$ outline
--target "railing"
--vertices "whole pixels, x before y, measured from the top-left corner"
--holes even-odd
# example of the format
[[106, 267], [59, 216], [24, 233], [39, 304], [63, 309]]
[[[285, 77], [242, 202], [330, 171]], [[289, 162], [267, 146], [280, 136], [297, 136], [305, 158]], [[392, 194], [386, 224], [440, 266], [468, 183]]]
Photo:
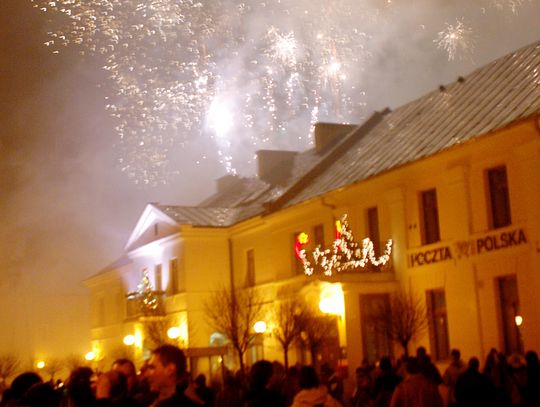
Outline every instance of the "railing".
[[165, 292], [156, 290], [143, 293], [137, 292], [128, 293], [126, 296], [126, 319], [134, 319], [146, 316], [161, 316], [165, 315], [165, 307], [164, 300]]

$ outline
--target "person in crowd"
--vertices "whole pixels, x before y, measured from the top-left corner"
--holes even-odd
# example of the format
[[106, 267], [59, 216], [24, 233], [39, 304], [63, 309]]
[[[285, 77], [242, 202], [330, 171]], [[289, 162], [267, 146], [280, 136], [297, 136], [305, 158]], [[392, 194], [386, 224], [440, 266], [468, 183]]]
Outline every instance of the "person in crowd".
[[421, 371], [421, 367], [416, 357], [409, 357], [405, 363], [406, 377], [396, 388], [392, 396], [390, 407], [443, 407], [443, 401], [439, 393], [437, 384], [432, 379], [428, 379]]
[[458, 377], [466, 370], [466, 366], [461, 357], [461, 352], [457, 349], [452, 349], [450, 354], [451, 360], [449, 365], [446, 369], [443, 375], [443, 384], [447, 387], [448, 391], [448, 407], [457, 407], [457, 402], [455, 398], [455, 388], [457, 381]]
[[273, 406], [277, 407], [284, 406], [284, 400], [281, 394], [268, 388], [269, 383], [273, 373], [273, 366], [271, 362], [266, 360], [261, 360], [252, 365], [250, 372], [249, 387], [245, 398], [244, 405], [246, 407], [269, 407]]
[[292, 407], [339, 407], [342, 405], [330, 395], [326, 387], [321, 385], [315, 369], [311, 366], [304, 366], [300, 369], [299, 378], [299, 384], [301, 389], [295, 397], [291, 406]]
[[14, 407], [19, 405], [20, 400], [24, 397], [26, 393], [31, 387], [35, 385], [43, 382], [42, 378], [36, 373], [32, 372], [26, 372], [17, 376], [13, 381], [8, 389], [3, 394], [1, 406], [4, 407]]
[[507, 389], [511, 405], [517, 407], [523, 406], [525, 402], [524, 394], [524, 390], [527, 380], [527, 370], [523, 356], [517, 353], [513, 353], [508, 359], [507, 372], [508, 376], [507, 385]]
[[300, 391], [299, 378], [300, 365], [296, 366], [292, 366], [288, 368], [283, 389], [283, 393], [285, 400], [285, 405], [289, 407], [292, 403], [296, 394]]
[[525, 355], [525, 357], [527, 368], [527, 380], [526, 384], [524, 388], [525, 406], [527, 407], [540, 406], [540, 364], [538, 356], [536, 352], [532, 351], [528, 351]]
[[330, 395], [341, 403], [343, 403], [343, 393], [344, 389], [343, 386], [343, 382], [338, 372], [329, 365], [330, 364], [325, 363], [321, 367], [320, 379], [322, 384], [326, 386]]
[[93, 370], [88, 367], [79, 367], [72, 371], [66, 383], [65, 389], [66, 393], [61, 403], [61, 407], [91, 407], [95, 401], [93, 386], [93, 381], [95, 378]]
[[133, 399], [129, 394], [128, 378], [124, 374], [117, 370], [112, 370], [99, 375], [97, 380], [95, 393], [96, 399], [95, 407], [138, 407], [141, 405]]
[[373, 386], [372, 395], [375, 407], [386, 407], [390, 406], [391, 399], [396, 387], [398, 386], [402, 379], [393, 370], [391, 361], [389, 357], [382, 357], [379, 363], [380, 374], [375, 379]]
[[366, 366], [361, 366], [355, 369], [355, 378], [356, 382], [354, 390], [351, 399], [351, 405], [354, 407], [361, 407], [368, 406], [370, 402], [372, 395], [372, 390], [373, 382], [370, 369]]
[[151, 407], [186, 407], [198, 406], [194, 402], [184, 395], [184, 391], [187, 386], [185, 381], [186, 365], [186, 359], [182, 350], [175, 346], [171, 345], [162, 345], [153, 351], [147, 366], [147, 375], [150, 387], [152, 391], [156, 392], [157, 396], [156, 400], [152, 403]]
[[136, 370], [135, 365], [130, 359], [125, 358], [121, 358], [114, 361], [112, 365], [112, 371], [118, 371], [126, 377], [128, 395], [132, 396], [136, 393], [137, 389], [137, 374]]
[[240, 385], [237, 381], [234, 375], [230, 372], [226, 371], [224, 375], [223, 382], [223, 386], [221, 390], [217, 393], [215, 401], [215, 407], [236, 407], [241, 405], [241, 394]]
[[425, 376], [429, 380], [433, 381], [434, 383], [438, 385], [442, 383], [442, 377], [438, 369], [432, 361], [430, 357], [427, 353], [426, 348], [422, 346], [417, 348], [416, 355], [417, 360], [420, 367], [421, 374]]
[[195, 392], [199, 398], [202, 402], [203, 400], [204, 406], [210, 407], [214, 407], [215, 395], [213, 389], [212, 389], [206, 385], [206, 376], [203, 374], [199, 374], [194, 380], [194, 388]]
[[286, 377], [286, 373], [284, 365], [277, 361], [272, 361], [272, 375], [268, 383], [267, 388], [271, 391], [276, 393], [280, 395], [284, 402], [285, 394], [285, 389], [284, 391]]
[[19, 406], [24, 407], [58, 407], [61, 399], [61, 394], [55, 389], [53, 384], [40, 382], [33, 385], [28, 390], [19, 402]]
[[464, 407], [483, 406], [487, 407], [494, 406], [496, 401], [495, 392], [495, 387], [487, 376], [479, 371], [479, 359], [473, 356], [469, 361], [467, 370], [458, 377], [455, 388], [455, 397], [460, 407]]

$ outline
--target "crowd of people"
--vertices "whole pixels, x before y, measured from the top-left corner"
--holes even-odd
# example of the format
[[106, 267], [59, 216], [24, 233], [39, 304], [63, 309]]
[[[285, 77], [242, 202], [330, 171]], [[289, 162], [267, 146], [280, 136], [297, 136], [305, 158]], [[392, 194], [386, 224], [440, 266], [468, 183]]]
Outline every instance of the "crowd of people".
[[182, 350], [172, 345], [163, 345], [155, 350], [138, 373], [132, 360], [117, 359], [109, 371], [96, 374], [90, 367], [80, 367], [72, 371], [66, 383], [44, 382], [36, 372], [25, 372], [16, 377], [1, 398], [0, 407], [167, 407], [171, 406], [240, 407], [425, 407], [467, 407], [471, 406], [518, 407], [540, 406], [540, 364], [536, 352], [530, 351], [523, 358], [516, 354], [510, 358], [492, 349], [481, 370], [478, 358], [472, 357], [465, 365], [458, 349], [452, 350], [450, 363], [442, 375], [422, 346], [418, 348], [415, 356], [395, 361], [383, 356], [376, 366], [365, 363], [355, 370], [355, 386], [352, 395], [346, 396], [340, 374], [324, 364], [317, 371], [314, 367], [296, 365], [286, 370], [281, 363], [262, 360], [252, 365], [248, 373], [225, 371], [219, 387], [207, 385], [205, 376], [201, 374], [193, 379], [186, 370], [186, 359]]

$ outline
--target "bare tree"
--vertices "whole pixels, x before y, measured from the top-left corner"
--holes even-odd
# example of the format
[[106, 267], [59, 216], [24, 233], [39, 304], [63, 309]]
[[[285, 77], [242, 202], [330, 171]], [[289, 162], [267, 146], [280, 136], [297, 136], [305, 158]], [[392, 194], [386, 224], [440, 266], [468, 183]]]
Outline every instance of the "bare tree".
[[83, 366], [88, 363], [82, 357], [77, 354], [72, 353], [67, 356], [64, 361], [64, 364], [69, 371], [70, 372], [71, 372], [80, 367]]
[[0, 382], [5, 383], [9, 377], [11, 377], [17, 370], [19, 368], [20, 362], [19, 358], [14, 355], [8, 354], [0, 355]]
[[43, 369], [50, 377], [50, 381], [54, 381], [55, 375], [63, 369], [65, 365], [65, 360], [59, 359], [61, 358], [51, 358], [51, 359], [47, 361]]
[[161, 317], [145, 317], [143, 321], [145, 341], [149, 348], [154, 349], [162, 345], [167, 344], [171, 344], [174, 342], [168, 337], [167, 332], [169, 328], [169, 322], [167, 318]]
[[398, 343], [402, 346], [405, 356], [408, 357], [408, 345], [411, 340], [416, 339], [425, 331], [428, 321], [424, 304], [421, 298], [410, 290], [400, 290], [393, 294], [389, 302], [381, 305], [376, 308], [371, 320], [376, 331], [384, 335], [390, 340]]
[[317, 354], [325, 344], [330, 343], [331, 339], [335, 338], [337, 326], [336, 321], [336, 317], [331, 315], [322, 314], [308, 305], [304, 305], [304, 307], [301, 318], [301, 338], [302, 342], [309, 350], [313, 366], [317, 366], [318, 362]]
[[306, 308], [304, 304], [297, 299], [294, 298], [280, 303], [275, 309], [274, 314], [275, 327], [272, 333], [283, 349], [285, 370], [288, 368], [288, 350], [293, 343], [298, 340], [304, 327], [305, 313]]
[[262, 309], [262, 303], [253, 288], [238, 289], [230, 288], [222, 288], [212, 294], [204, 304], [204, 309], [210, 324], [214, 329], [227, 337], [238, 356], [241, 371], [244, 372], [244, 362], [243, 357], [255, 336], [252, 328], [254, 323], [259, 319]]

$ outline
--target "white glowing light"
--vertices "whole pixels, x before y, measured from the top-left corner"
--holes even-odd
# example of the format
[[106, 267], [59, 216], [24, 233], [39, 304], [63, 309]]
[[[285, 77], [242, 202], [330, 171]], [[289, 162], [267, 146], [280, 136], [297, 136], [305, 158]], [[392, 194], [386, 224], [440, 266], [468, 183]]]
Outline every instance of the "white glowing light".
[[319, 309], [324, 313], [343, 316], [345, 311], [344, 298], [342, 288], [340, 283], [336, 283], [334, 284], [327, 284], [322, 286], [319, 299]]
[[88, 352], [87, 352], [84, 357], [86, 361], [91, 361], [95, 360], [96, 356], [94, 352], [92, 351]]
[[135, 344], [136, 340], [135, 336], [131, 334], [127, 334], [123, 339], [123, 343], [127, 346], [131, 346]]
[[42, 360], [41, 360], [36, 363], [36, 367], [39, 369], [43, 369], [45, 366], [46, 365], [44, 361]]
[[178, 339], [181, 335], [181, 331], [179, 327], [170, 327], [167, 332], [167, 336], [171, 339]]
[[263, 321], [258, 321], [254, 324], [253, 328], [256, 333], [262, 333], [266, 332], [267, 328], [267, 324]]
[[212, 101], [209, 109], [207, 113], [207, 124], [210, 129], [212, 129], [218, 138], [225, 138], [229, 131], [233, 125], [233, 116], [231, 111], [226, 101], [216, 96]]
[[522, 325], [523, 321], [523, 317], [519, 315], [516, 315], [515, 318], [515, 322], [516, 326], [520, 327]]

